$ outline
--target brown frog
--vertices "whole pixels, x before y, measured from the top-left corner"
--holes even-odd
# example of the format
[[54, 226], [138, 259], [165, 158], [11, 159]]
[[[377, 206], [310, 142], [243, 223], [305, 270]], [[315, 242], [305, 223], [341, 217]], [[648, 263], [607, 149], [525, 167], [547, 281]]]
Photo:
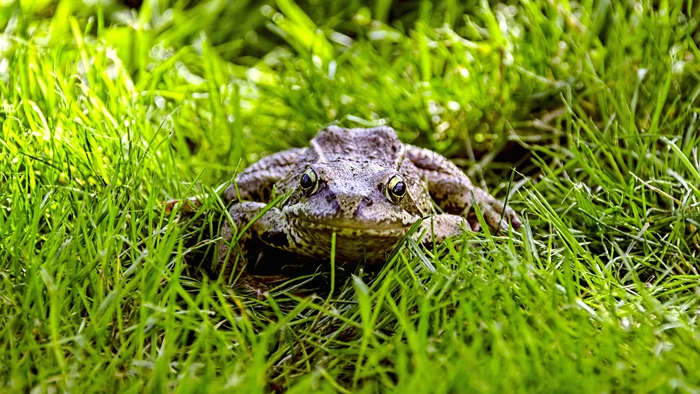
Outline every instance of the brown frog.
[[[477, 203], [489, 227], [507, 229], [509, 223], [517, 229], [521, 224], [515, 212], [483, 190], [474, 186], [464, 173], [444, 157], [432, 151], [401, 143], [393, 129], [388, 127], [346, 129], [332, 126], [320, 131], [312, 140], [308, 148], [289, 149], [266, 157], [244, 170], [224, 193], [225, 201], [234, 203], [229, 209], [230, 219], [222, 227], [222, 239], [218, 247], [221, 264], [231, 268], [237, 260], [239, 269], [247, 263], [246, 256], [263, 245], [320, 260], [330, 259], [332, 233], [336, 234], [335, 258], [337, 263], [383, 263], [395, 247], [417, 221], [424, 219], [412, 236], [423, 243], [441, 242], [447, 237], [460, 235], [465, 229], [479, 231], [478, 221], [473, 213], [469, 214], [473, 202]], [[229, 249], [235, 232], [231, 224], [244, 233], [235, 236], [243, 254]], [[274, 207], [267, 206], [275, 196], [284, 196]], [[444, 212], [436, 214], [432, 201]]]

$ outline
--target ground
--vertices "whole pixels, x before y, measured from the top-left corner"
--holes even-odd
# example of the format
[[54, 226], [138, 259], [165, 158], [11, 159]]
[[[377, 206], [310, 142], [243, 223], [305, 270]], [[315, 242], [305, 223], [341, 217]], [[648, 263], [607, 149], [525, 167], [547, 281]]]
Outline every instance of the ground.
[[[550, 392], [697, 392], [700, 388], [699, 284], [700, 172], [698, 117], [700, 110], [700, 6], [694, 1], [413, 1], [202, 1], [91, 2], [10, 0], [0, 5], [0, 284], [0, 392], [108, 391], [149, 392], [281, 391]], [[405, 141], [437, 151], [461, 166], [476, 182], [512, 204], [525, 222], [519, 233], [473, 233], [427, 250], [409, 241], [381, 270], [327, 266], [316, 274], [324, 285], [313, 296], [299, 291], [314, 271], [276, 288], [263, 300], [235, 288], [209, 264], [225, 209], [218, 195], [238, 171], [266, 154], [306, 143], [318, 129], [330, 124], [352, 127], [390, 124]], [[192, 216], [165, 209], [166, 200], [201, 195], [204, 205]]]

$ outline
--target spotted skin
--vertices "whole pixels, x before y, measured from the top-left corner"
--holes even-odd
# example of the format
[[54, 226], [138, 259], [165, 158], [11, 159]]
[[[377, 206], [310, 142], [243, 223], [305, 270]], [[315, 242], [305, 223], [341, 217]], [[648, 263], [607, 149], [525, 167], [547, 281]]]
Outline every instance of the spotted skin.
[[[515, 212], [480, 188], [474, 187], [468, 177], [451, 162], [435, 152], [401, 143], [393, 129], [387, 127], [348, 129], [332, 126], [319, 132], [307, 148], [291, 149], [268, 156], [244, 170], [223, 195], [231, 205], [229, 211], [231, 221], [226, 221], [222, 228], [222, 240], [218, 245], [221, 264], [235, 258], [236, 253], [228, 253], [235, 232], [232, 227], [242, 229], [264, 209], [275, 194], [286, 196], [283, 200], [260, 216], [238, 239], [244, 259], [263, 244], [289, 252], [321, 260], [330, 258], [332, 233], [336, 234], [335, 258], [338, 263], [383, 263], [416, 221], [423, 219], [420, 229], [413, 234], [416, 240], [425, 243], [439, 242], [468, 230], [476, 229], [478, 224], [469, 213], [474, 203], [478, 204], [489, 226], [495, 229], [508, 227], [509, 222], [516, 230], [521, 224]], [[313, 186], [305, 190], [301, 180], [305, 173], [314, 179]], [[400, 181], [403, 186], [390, 190], [387, 186], [395, 176], [394, 185]], [[444, 213], [435, 213], [431, 200], [436, 203]], [[403, 196], [396, 196], [392, 190], [403, 191]]]

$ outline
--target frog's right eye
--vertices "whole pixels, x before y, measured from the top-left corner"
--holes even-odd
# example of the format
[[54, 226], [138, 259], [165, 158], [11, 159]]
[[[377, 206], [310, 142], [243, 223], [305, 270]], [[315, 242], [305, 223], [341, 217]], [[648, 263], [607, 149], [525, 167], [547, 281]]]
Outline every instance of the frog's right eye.
[[394, 175], [387, 184], [386, 191], [386, 195], [389, 200], [395, 204], [399, 204], [406, 192], [406, 185], [400, 175]]
[[311, 194], [315, 192], [318, 186], [318, 177], [315, 171], [311, 168], [308, 168], [302, 175], [300, 179], [300, 186], [303, 191], [308, 194]]

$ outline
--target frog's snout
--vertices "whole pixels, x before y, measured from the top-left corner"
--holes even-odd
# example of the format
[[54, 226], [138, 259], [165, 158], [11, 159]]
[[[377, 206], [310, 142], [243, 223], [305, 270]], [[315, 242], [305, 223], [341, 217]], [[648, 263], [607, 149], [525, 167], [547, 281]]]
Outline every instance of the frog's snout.
[[355, 216], [362, 210], [366, 207], [372, 205], [372, 201], [370, 197], [361, 195], [353, 195], [343, 194], [339, 195], [334, 192], [332, 195], [337, 203], [340, 212], [348, 213], [348, 216]]

